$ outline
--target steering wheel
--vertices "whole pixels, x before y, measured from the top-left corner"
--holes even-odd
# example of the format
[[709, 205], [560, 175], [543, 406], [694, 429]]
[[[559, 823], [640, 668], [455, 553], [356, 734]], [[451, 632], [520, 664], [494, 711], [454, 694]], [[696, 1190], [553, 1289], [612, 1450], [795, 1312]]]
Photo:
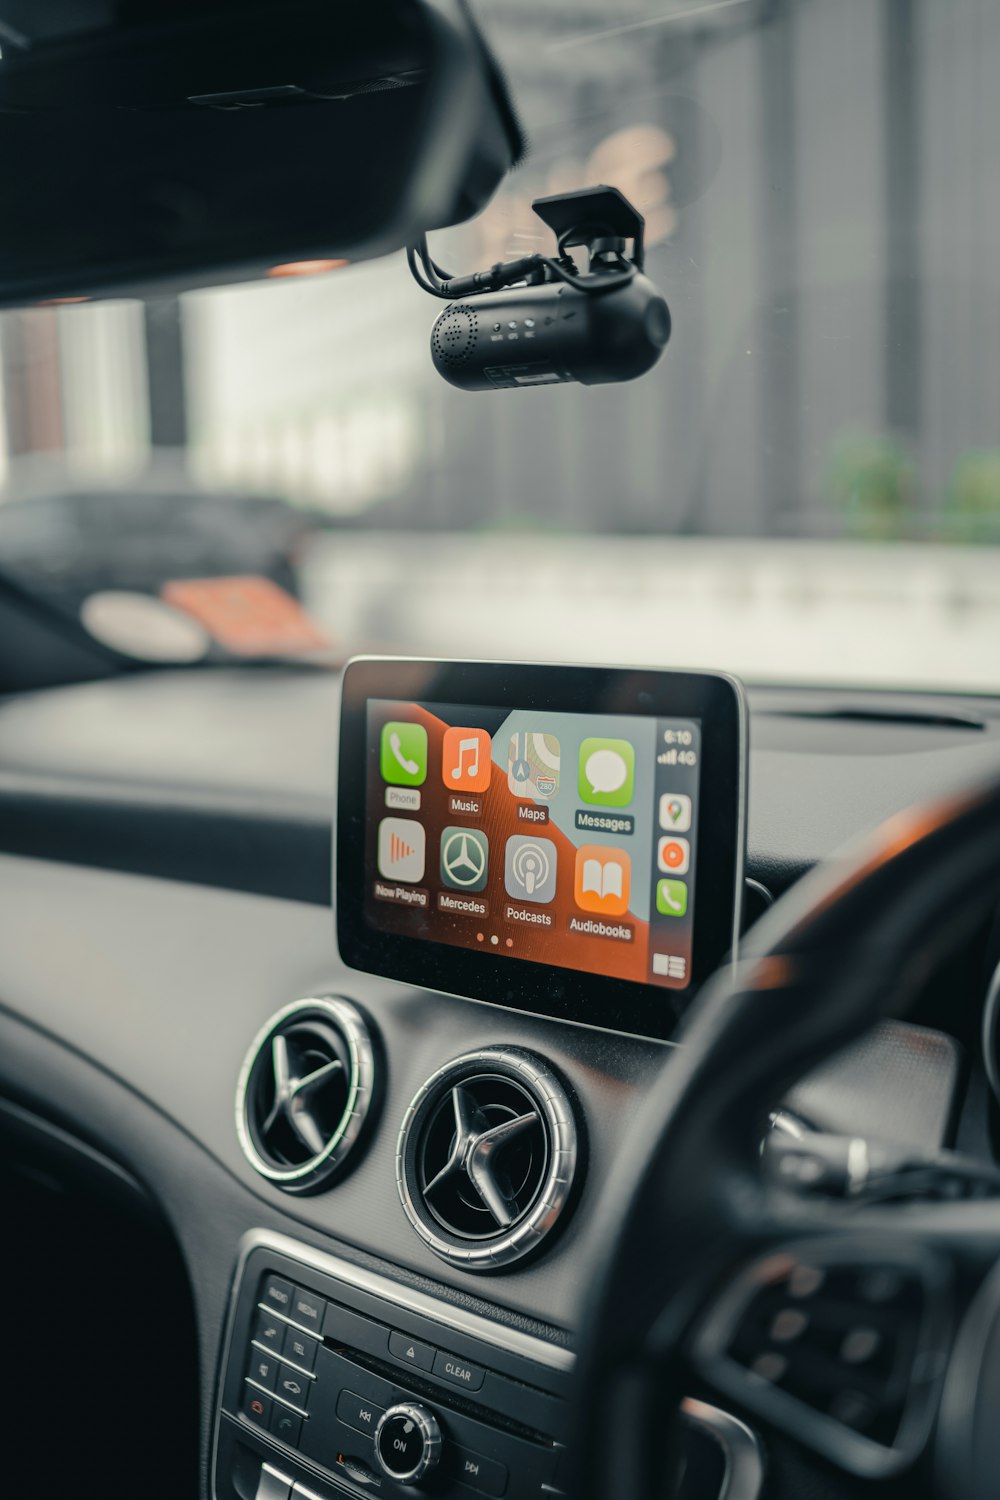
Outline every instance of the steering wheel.
[[[621, 1155], [627, 1166], [600, 1206], [607, 1229], [582, 1330], [566, 1478], [573, 1500], [667, 1500], [678, 1477], [677, 1411], [684, 1396], [699, 1396], [735, 1414], [762, 1436], [764, 1450], [794, 1470], [793, 1495], [884, 1494], [978, 1499], [995, 1495], [1000, 1462], [1000, 1197], [970, 1194], [957, 1178], [952, 1198], [880, 1203], [861, 1190], [838, 1197], [800, 1191], [810, 1162], [806, 1136], [796, 1189], [768, 1164], [760, 1143], [787, 1088], [812, 1066], [907, 1004], [937, 961], [971, 933], [1000, 884], [1000, 784], [896, 816], [845, 861], [815, 869], [755, 926], [736, 965], [716, 976], [698, 998]], [[862, 1188], [867, 1145], [860, 1140], [847, 1147], [849, 1186]], [[790, 1492], [775, 1473], [773, 1494]]]

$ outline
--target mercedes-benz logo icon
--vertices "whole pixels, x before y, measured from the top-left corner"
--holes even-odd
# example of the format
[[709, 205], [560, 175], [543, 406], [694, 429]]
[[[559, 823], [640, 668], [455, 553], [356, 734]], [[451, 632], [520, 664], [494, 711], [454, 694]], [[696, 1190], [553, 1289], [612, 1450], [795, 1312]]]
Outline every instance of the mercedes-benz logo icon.
[[485, 833], [474, 829], [452, 827], [443, 830], [441, 846], [441, 874], [442, 882], [454, 888], [472, 891], [482, 891], [487, 883], [489, 850], [488, 839]]

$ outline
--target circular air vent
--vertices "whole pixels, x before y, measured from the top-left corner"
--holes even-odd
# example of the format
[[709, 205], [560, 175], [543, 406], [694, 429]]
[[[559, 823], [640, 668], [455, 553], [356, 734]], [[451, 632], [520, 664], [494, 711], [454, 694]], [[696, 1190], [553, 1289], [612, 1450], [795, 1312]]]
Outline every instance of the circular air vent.
[[374, 1055], [368, 1028], [359, 1011], [348, 1001], [338, 997], [300, 999], [278, 1012], [253, 1041], [241, 1070], [236, 1096], [236, 1124], [241, 1145], [249, 1162], [259, 1174], [289, 1192], [312, 1192], [342, 1166], [359, 1138], [372, 1102], [375, 1077]]
[[495, 1270], [533, 1251], [554, 1227], [570, 1196], [578, 1157], [575, 1119], [563, 1087], [543, 1061], [518, 1049], [490, 1048], [457, 1058], [433, 1075], [415, 1096], [402, 1123], [397, 1149], [397, 1179], [402, 1205], [418, 1234], [440, 1258], [468, 1270]]
[[472, 308], [463, 304], [449, 309], [441, 314], [432, 328], [432, 345], [435, 353], [442, 364], [449, 367], [458, 367], [469, 359], [476, 345], [478, 333], [478, 313]]

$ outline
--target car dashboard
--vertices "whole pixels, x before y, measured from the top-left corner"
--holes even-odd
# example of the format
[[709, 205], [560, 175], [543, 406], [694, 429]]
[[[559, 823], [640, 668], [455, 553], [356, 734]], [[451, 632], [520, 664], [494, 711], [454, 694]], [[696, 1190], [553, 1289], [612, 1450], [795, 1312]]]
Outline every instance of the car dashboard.
[[[337, 958], [330, 883], [340, 679], [330, 671], [281, 667], [146, 673], [8, 698], [0, 708], [0, 1131], [12, 1154], [52, 1177], [117, 1184], [124, 1198], [142, 1200], [176, 1250], [192, 1314], [192, 1370], [177, 1356], [171, 1390], [152, 1372], [143, 1406], [154, 1453], [185, 1408], [199, 1456], [187, 1492], [208, 1500], [330, 1500], [339, 1495], [560, 1496], [575, 1342], [607, 1230], [601, 1206], [622, 1165], [634, 1120], [648, 1091], [668, 1087], [672, 1042], [536, 1015], [348, 969]], [[1000, 767], [1000, 708], [988, 700], [764, 687], [751, 690], [746, 923], [816, 864], [903, 807], [985, 776]], [[950, 1144], [992, 1160], [992, 1106], [979, 1036], [997, 934], [985, 928], [928, 981], [914, 1014], [887, 1021], [792, 1088], [777, 1114], [777, 1128], [849, 1133], [933, 1151]], [[548, 1157], [566, 1167], [557, 1223], [532, 1255], [480, 1268], [441, 1255], [406, 1210], [407, 1124], [425, 1105], [469, 1095], [469, 1142], [537, 1107], [544, 1116]], [[274, 1038], [288, 1022], [315, 1075], [330, 1069], [356, 1080], [356, 1130], [331, 1176], [305, 1181], [264, 1172], [242, 1112], [264, 1044], [264, 1085], [273, 1086]], [[684, 1408], [690, 1439], [685, 1496], [763, 1494], [764, 1461], [751, 1424], [693, 1390]], [[143, 1328], [157, 1327], [157, 1284], [133, 1266]], [[59, 1272], [72, 1282], [75, 1257], [92, 1272], [85, 1212]], [[32, 1474], [44, 1495], [56, 1456], [32, 1446]], [[155, 1495], [155, 1473], [114, 1477], [124, 1494], [142, 1480]], [[449, 1212], [469, 1212], [459, 1192]]]

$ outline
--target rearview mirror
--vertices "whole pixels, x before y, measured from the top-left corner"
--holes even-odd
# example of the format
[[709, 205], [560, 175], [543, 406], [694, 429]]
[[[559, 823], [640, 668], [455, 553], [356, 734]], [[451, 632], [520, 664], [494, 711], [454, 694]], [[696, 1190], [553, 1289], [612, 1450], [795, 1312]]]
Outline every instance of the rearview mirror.
[[350, 6], [321, 0], [63, 0], [55, 7], [29, 0], [0, 0], [0, 158], [4, 162], [3, 213], [0, 217], [0, 305], [125, 292], [147, 294], [299, 270], [307, 263], [364, 259], [394, 250], [425, 230], [464, 220], [482, 207], [523, 149], [503, 83], [461, 0], [367, 0]]

